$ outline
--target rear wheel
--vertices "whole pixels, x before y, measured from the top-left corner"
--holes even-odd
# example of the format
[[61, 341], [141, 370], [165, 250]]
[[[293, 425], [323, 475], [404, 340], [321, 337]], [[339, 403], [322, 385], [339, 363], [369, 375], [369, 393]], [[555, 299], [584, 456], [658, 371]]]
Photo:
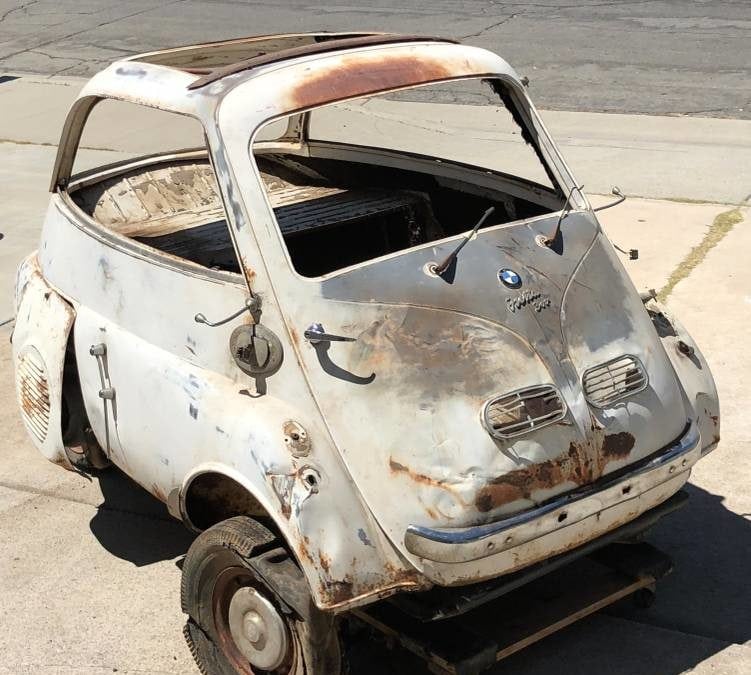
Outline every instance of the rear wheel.
[[201, 672], [207, 675], [338, 675], [341, 671], [339, 640], [333, 616], [323, 613], [315, 607], [302, 572], [272, 533], [255, 520], [240, 515], [221, 522], [202, 533], [190, 547], [183, 566], [181, 595], [182, 609], [189, 616], [183, 633]]

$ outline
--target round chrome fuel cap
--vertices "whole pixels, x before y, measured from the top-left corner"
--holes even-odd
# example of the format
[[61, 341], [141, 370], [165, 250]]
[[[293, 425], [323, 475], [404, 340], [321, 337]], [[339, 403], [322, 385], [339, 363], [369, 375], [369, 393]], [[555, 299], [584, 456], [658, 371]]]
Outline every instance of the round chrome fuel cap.
[[517, 288], [521, 286], [521, 276], [514, 271], [508, 268], [503, 268], [498, 271], [498, 277], [502, 284], [510, 288]]

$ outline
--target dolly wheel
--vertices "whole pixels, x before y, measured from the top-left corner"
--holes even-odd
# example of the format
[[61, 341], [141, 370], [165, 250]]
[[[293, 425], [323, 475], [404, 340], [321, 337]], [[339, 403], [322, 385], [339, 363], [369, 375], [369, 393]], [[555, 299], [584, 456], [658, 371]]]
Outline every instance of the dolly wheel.
[[643, 609], [648, 609], [654, 604], [656, 597], [656, 593], [654, 589], [655, 588], [645, 587], [633, 592], [632, 599], [636, 607]]
[[184, 633], [193, 657], [203, 675], [339, 675], [342, 671], [339, 638], [333, 617], [315, 608], [304, 575], [270, 531], [252, 518], [238, 516], [221, 522], [202, 533], [191, 545], [183, 565], [181, 591], [182, 611], [188, 615]]

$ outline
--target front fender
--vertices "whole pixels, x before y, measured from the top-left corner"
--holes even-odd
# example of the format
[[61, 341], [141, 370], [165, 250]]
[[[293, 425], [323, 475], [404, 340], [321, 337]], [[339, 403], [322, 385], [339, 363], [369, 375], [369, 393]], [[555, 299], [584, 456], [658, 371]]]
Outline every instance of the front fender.
[[22, 262], [17, 272], [15, 293], [16, 319], [12, 337], [16, 395], [23, 422], [33, 444], [47, 459], [68, 469], [74, 470], [66, 456], [62, 433], [62, 397], [63, 375], [68, 338], [75, 319], [75, 310], [43, 278], [35, 252]]
[[701, 437], [702, 452], [707, 453], [716, 447], [720, 439], [720, 411], [718, 394], [712, 373], [706, 360], [691, 336], [680, 322], [666, 306], [652, 298], [645, 305], [676, 374], [693, 409]]
[[371, 601], [375, 597], [383, 597], [408, 587], [415, 588], [422, 585], [417, 574], [406, 561], [400, 558], [356, 496], [343, 485], [336, 487], [337, 479], [322, 470], [316, 470], [321, 482], [313, 490], [306, 480], [311, 463], [285, 473], [254, 473], [246, 469], [240, 470], [221, 461], [211, 461], [198, 465], [185, 477], [176, 500], [180, 516], [189, 523], [185, 500], [192, 481], [207, 473], [225, 476], [244, 488], [273, 521], [303, 571], [315, 603], [320, 609], [340, 611]]

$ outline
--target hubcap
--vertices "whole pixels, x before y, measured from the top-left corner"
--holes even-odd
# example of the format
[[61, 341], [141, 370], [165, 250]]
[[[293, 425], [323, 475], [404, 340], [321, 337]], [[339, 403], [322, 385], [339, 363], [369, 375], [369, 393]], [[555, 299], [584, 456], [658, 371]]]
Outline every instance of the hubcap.
[[228, 620], [231, 635], [238, 649], [251, 665], [264, 670], [272, 670], [279, 667], [283, 662], [288, 650], [288, 635], [285, 622], [271, 603], [252, 587], [242, 587], [233, 594], [229, 607]]

